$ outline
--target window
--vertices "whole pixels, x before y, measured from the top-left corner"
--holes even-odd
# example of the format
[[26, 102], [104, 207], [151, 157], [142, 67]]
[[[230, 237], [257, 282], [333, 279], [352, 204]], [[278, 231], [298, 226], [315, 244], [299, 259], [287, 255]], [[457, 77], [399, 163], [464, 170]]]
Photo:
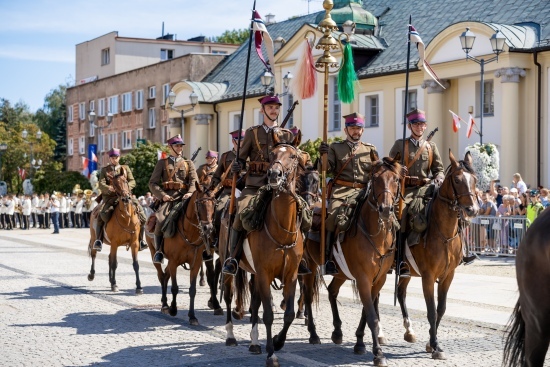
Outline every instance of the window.
[[82, 121], [86, 119], [86, 115], [85, 102], [81, 102], [80, 104], [79, 102], [79, 119]]
[[136, 140], [140, 140], [143, 139], [143, 129], [137, 129], [136, 132]]
[[[259, 125], [263, 124], [263, 118], [264, 116], [260, 109], [259, 108], [253, 110], [255, 118], [254, 119], [254, 125]], [[239, 128], [237, 127], [236, 127], [235, 130]], [[234, 131], [233, 129], [232, 131]]]
[[161, 138], [163, 142], [166, 142], [170, 137], [170, 127], [169, 125], [165, 125], [163, 126], [162, 127], [162, 136]]
[[67, 121], [70, 123], [74, 122], [73, 121], [74, 105], [73, 107], [72, 105], [68, 107], [67, 114]]
[[103, 98], [98, 100], [98, 109], [97, 116], [105, 116], [105, 98], [104, 100]]
[[164, 84], [162, 88], [163, 92], [163, 98], [160, 104], [164, 106], [167, 102], [166, 101], [170, 92], [170, 85], [168, 84]]
[[113, 96], [109, 97], [108, 109], [109, 113], [111, 113], [114, 115], [118, 113], [118, 95]]
[[98, 151], [100, 152], [104, 152], [106, 151], [105, 146], [107, 145], [106, 142], [106, 134], [103, 134], [99, 137], [98, 142]]
[[365, 113], [364, 113], [366, 120], [366, 127], [375, 127], [379, 126], [379, 116], [380, 112], [379, 107], [379, 96], [377, 95], [365, 96]]
[[132, 147], [132, 132], [131, 130], [129, 131], [123, 131], [122, 136], [122, 149], [131, 149]]
[[[415, 89], [413, 90], [409, 90], [408, 93], [407, 107], [406, 109], [407, 113], [412, 110], [418, 108], [418, 103], [417, 96], [418, 98], [417, 90]], [[403, 91], [403, 103], [404, 101], [405, 95], [405, 91]]]
[[127, 92], [122, 95], [122, 112], [128, 112], [132, 110], [132, 92]]
[[150, 107], [148, 117], [149, 124], [149, 128], [152, 129], [156, 127], [156, 116], [155, 109]]
[[110, 133], [108, 136], [109, 142], [108, 140], [108, 145], [109, 149], [115, 148], [118, 146], [117, 141], [117, 134], [116, 132], [114, 133]]
[[170, 49], [161, 49], [160, 56], [161, 61], [173, 59], [174, 55], [174, 50]]
[[211, 53], [214, 54], [227, 54], [227, 51], [214, 50], [213, 49]]
[[156, 88], [155, 86], [151, 86], [150, 88], [149, 86], [149, 94], [148, 92], [149, 97], [147, 98], [151, 99], [154, 99], [156, 96]]
[[[239, 129], [241, 117], [241, 114], [235, 113], [237, 114], [234, 114], [232, 119], [233, 121], [233, 126], [231, 131], [234, 131]], [[262, 116], [263, 118], [263, 115]]]
[[337, 131], [341, 130], [341, 103], [339, 99], [338, 92], [338, 81], [336, 77], [332, 77], [330, 85], [329, 98], [329, 116], [330, 120], [329, 123], [329, 131]]
[[90, 126], [89, 133], [89, 137], [94, 137], [95, 135], [95, 125], [91, 123], [88, 125]]
[[79, 154], [85, 154], [85, 138], [84, 136], [80, 136], [79, 139]]
[[71, 156], [74, 154], [74, 143], [73, 138], [69, 138], [68, 141], [68, 155]]
[[110, 49], [108, 48], [106, 48], [101, 51], [101, 65], [106, 65], [110, 63]]
[[95, 100], [91, 100], [90, 102], [89, 100], [89, 110], [91, 111], [95, 111]]
[[[286, 97], [286, 110], [290, 109], [294, 103], [292, 94], [288, 94]], [[293, 114], [292, 114], [289, 119], [286, 126], [285, 127], [290, 129], [291, 128], [295, 125], [294, 124]], [[285, 116], [286, 118], [286, 113], [287, 112], [283, 113], [283, 120]]]
[[[484, 80], [484, 90], [483, 113], [484, 116], [494, 116], [494, 87], [493, 80]], [[479, 110], [480, 112], [480, 82], [476, 82], [476, 105], [475, 110], [476, 118], [480, 116]]]
[[136, 93], [135, 108], [138, 110], [142, 110], [143, 108], [143, 90], [137, 90]]

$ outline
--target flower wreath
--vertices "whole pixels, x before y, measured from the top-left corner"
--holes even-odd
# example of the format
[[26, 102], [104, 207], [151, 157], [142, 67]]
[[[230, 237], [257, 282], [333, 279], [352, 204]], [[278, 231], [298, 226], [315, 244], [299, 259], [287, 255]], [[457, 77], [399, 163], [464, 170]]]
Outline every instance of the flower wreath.
[[489, 189], [491, 180], [496, 180], [499, 176], [499, 153], [496, 146], [491, 143], [482, 144], [476, 143], [466, 147], [465, 152], [469, 151], [472, 156], [474, 169], [478, 178], [477, 186], [480, 190], [485, 191]]

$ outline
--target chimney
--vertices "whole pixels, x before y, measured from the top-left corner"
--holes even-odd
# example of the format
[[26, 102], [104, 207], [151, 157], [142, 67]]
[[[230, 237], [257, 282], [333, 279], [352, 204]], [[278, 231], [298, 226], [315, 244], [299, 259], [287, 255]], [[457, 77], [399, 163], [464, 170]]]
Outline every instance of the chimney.
[[274, 21], [275, 15], [270, 13], [265, 16], [266, 19], [265, 24], [268, 25], [275, 23], [276, 23], [275, 19]]

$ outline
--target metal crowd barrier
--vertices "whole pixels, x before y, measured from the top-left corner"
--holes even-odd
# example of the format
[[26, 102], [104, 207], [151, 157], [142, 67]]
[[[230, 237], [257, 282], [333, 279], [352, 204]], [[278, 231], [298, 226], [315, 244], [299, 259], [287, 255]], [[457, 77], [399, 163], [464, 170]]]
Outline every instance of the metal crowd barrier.
[[515, 256], [516, 251], [526, 231], [526, 216], [520, 216], [498, 217], [492, 216], [478, 216], [471, 221], [470, 227], [463, 229], [463, 240], [466, 244], [470, 252], [473, 252], [479, 255], [502, 256]]

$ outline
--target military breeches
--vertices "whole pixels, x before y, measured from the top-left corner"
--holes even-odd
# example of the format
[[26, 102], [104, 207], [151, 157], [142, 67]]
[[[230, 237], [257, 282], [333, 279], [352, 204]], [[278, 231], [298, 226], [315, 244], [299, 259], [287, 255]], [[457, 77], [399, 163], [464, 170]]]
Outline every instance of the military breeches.
[[173, 207], [176, 203], [175, 201], [169, 201], [167, 202], [163, 202], [159, 209], [158, 210], [155, 214], [157, 218], [157, 222], [154, 233], [157, 236], [162, 236], [162, 229], [164, 222], [164, 221], [169, 214]]
[[334, 232], [337, 228], [337, 226], [339, 219], [338, 217], [341, 211], [341, 206], [344, 204], [355, 204], [357, 197], [361, 190], [354, 190], [350, 195], [345, 197], [339, 198], [334, 198], [330, 200], [327, 207], [326, 228], [327, 231]]
[[252, 198], [257, 194], [258, 188], [254, 187], [247, 187], [241, 192], [241, 196], [238, 198], [237, 205], [237, 209], [232, 228], [238, 231], [243, 231], [244, 229], [240, 216], [240, 212], [246, 207]]
[[230, 194], [228, 195], [224, 193], [218, 198], [215, 209], [215, 215], [214, 222], [215, 228], [219, 229], [221, 224], [221, 219], [223, 212], [223, 211], [229, 200], [230, 196]]

